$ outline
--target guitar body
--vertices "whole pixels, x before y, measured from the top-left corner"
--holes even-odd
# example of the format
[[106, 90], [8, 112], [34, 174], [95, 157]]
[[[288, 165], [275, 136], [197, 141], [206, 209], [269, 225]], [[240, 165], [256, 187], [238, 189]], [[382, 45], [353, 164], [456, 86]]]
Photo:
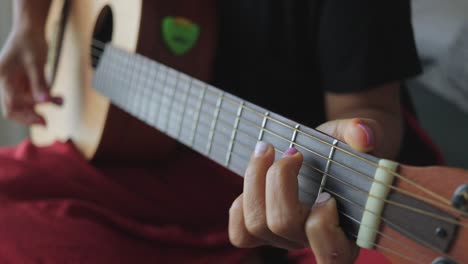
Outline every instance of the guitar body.
[[[87, 0], [73, 1], [55, 0], [52, 5], [47, 25], [47, 38], [52, 51], [56, 51], [57, 56], [52, 56], [47, 66], [47, 72], [53, 82], [52, 94], [64, 96], [65, 104], [60, 108], [49, 105], [41, 106], [38, 110], [47, 118], [48, 128], [36, 127], [31, 128], [32, 141], [38, 145], [47, 145], [56, 140], [72, 140], [86, 158], [95, 160], [130, 161], [142, 162], [168, 159], [177, 148], [178, 141], [147, 124], [155, 120], [140, 121], [113, 105], [109, 100], [94, 89], [92, 83], [95, 73], [92, 62], [96, 55], [91, 39], [97, 39], [130, 53], [136, 53], [169, 66], [206, 83], [211, 79], [211, 72], [217, 40], [216, 15], [215, 0], [194, 1], [188, 0], [169, 1], [159, 0], [155, 1], [145, 0], [128, 1], [124, 0]], [[396, 230], [392, 226], [382, 222], [374, 246], [395, 263], [429, 263], [440, 255], [456, 260], [460, 263], [468, 263], [468, 220], [459, 209], [454, 209], [450, 202], [455, 191], [460, 186], [468, 183], [468, 173], [463, 170], [439, 167], [419, 168], [400, 165], [390, 194], [398, 192], [425, 202], [449, 214], [457, 227], [449, 246], [442, 250], [438, 248], [434, 249]], [[172, 14], [197, 23], [202, 30], [197, 43], [188, 53], [182, 56], [176, 56], [166, 47], [162, 37], [161, 22], [163, 17], [168, 14]], [[241, 118], [241, 112], [246, 102], [242, 102], [237, 113], [237, 119], [234, 126], [234, 136]], [[198, 114], [202, 107], [205, 89], [202, 96], [194, 96], [189, 91], [185, 96], [186, 103], [190, 96], [200, 98]], [[432, 213], [416, 220], [411, 225], [418, 226], [421, 220], [437, 218]], [[216, 113], [220, 113], [221, 101], [227, 100], [219, 96]], [[67, 14], [63, 20], [64, 3], [70, 4]], [[331, 145], [333, 151], [323, 154], [332, 156], [334, 147], [346, 153], [335, 144]], [[183, 117], [176, 135], [181, 135]], [[267, 119], [266, 114], [263, 118], [262, 133]], [[225, 160], [229, 165], [231, 151]], [[439, 232], [434, 236], [441, 236], [442, 241], [444, 234]], [[391, 206], [387, 204], [383, 215]], [[371, 163], [367, 160], [363, 164], [367, 166]], [[231, 103], [238, 99], [230, 97]], [[233, 150], [232, 141], [228, 151]], [[131, 85], [123, 89], [134, 89]], [[212, 147], [209, 143], [208, 156]], [[360, 154], [354, 153], [351, 159]], [[193, 144], [195, 135], [191, 135]], [[466, 201], [468, 205], [468, 194], [466, 194]], [[209, 135], [212, 139], [214, 131]], [[59, 38], [55, 38], [58, 32]], [[426, 237], [423, 231], [422, 237]]]
[[[55, 74], [51, 93], [63, 96], [65, 103], [63, 107], [48, 105], [41, 106], [38, 110], [44, 115], [47, 121], [47, 128], [35, 126], [31, 128], [31, 138], [36, 145], [47, 145], [56, 140], [66, 141], [71, 139], [86, 158], [99, 160], [152, 161], [167, 158], [169, 153], [175, 149], [177, 142], [112, 105], [108, 99], [95, 91], [92, 85], [93, 71], [91, 64], [91, 45], [93, 36], [111, 33], [109, 41], [114, 45], [127, 51], [138, 53], [176, 68], [199, 79], [206, 81], [210, 79], [216, 41], [215, 13], [213, 0], [204, 1], [211, 9], [188, 0], [168, 1], [150, 1], [98, 0], [70, 1], [67, 19], [60, 22], [65, 0], [54, 0], [47, 22], [46, 37], [52, 49], [57, 49], [59, 40], [54, 39], [63, 24], [64, 32], [61, 46], [58, 58], [54, 68], [54, 60], [49, 61], [47, 68], [49, 77]], [[174, 14], [195, 21], [203, 29], [198, 42], [188, 54], [181, 56], [172, 55], [163, 42], [161, 35], [161, 19], [164, 14]], [[112, 14], [110, 18], [112, 26], [100, 21], [106, 6], [110, 7]]]

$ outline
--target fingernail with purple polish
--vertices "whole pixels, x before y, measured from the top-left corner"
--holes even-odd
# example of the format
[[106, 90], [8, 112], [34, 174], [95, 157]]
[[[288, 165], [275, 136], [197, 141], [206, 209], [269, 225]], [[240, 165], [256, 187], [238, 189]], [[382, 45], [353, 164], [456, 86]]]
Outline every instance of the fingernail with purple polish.
[[314, 206], [319, 206], [325, 204], [331, 197], [331, 195], [330, 194], [326, 192], [323, 192], [319, 194], [315, 202]]
[[49, 96], [45, 93], [39, 93], [38, 95], [37, 93], [35, 100], [36, 98], [36, 101], [41, 103], [46, 102], [49, 98]]
[[254, 152], [255, 156], [260, 156], [265, 153], [268, 147], [268, 145], [267, 143], [262, 141], [258, 141], [256, 145], [255, 150]]
[[362, 123], [360, 123], [356, 124], [361, 128], [366, 135], [367, 141], [367, 146], [373, 146], [374, 144], [374, 134], [371, 128], [370, 128], [366, 125]]
[[296, 148], [292, 147], [290, 148], [283, 153], [283, 157], [288, 156], [290, 156], [296, 154], [298, 152]]

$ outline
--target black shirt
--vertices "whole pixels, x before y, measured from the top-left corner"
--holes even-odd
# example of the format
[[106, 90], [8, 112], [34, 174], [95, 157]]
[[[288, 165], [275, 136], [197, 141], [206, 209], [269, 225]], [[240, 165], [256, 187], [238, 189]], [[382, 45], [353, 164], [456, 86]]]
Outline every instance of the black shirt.
[[[219, 40], [215, 68], [214, 84], [218, 87], [310, 127], [315, 127], [325, 121], [324, 108], [324, 92], [347, 93], [369, 89], [385, 83], [404, 80], [421, 72], [412, 29], [410, 4], [408, 0], [379, 1], [367, 0], [274, 0], [236, 0], [236, 1], [218, 1]], [[412, 112], [411, 103], [403, 86], [402, 101], [407, 109]], [[412, 143], [417, 135], [407, 130], [405, 136], [406, 144]], [[408, 163], [419, 164], [415, 161], [400, 159]], [[427, 147], [420, 141], [418, 147]], [[429, 157], [427, 163], [436, 162]]]

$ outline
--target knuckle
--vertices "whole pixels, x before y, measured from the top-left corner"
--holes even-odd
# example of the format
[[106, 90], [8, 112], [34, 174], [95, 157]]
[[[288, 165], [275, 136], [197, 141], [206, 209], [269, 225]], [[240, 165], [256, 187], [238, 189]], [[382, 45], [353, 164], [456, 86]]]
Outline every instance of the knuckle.
[[251, 161], [248, 166], [244, 174], [244, 178], [250, 178], [254, 176], [255, 176], [256, 169], [254, 165], [253, 163], [252, 165], [252, 161]]
[[274, 163], [268, 170], [267, 175], [267, 177], [273, 177], [278, 178], [281, 180], [285, 180], [285, 177], [288, 178], [288, 176], [293, 176], [297, 175], [297, 172], [294, 166], [290, 163], [284, 162], [284, 160], [278, 160], [280, 161]]
[[291, 233], [293, 228], [297, 226], [297, 222], [295, 218], [290, 216], [285, 215], [280, 217], [275, 217], [274, 219], [268, 220], [268, 226], [269, 230], [275, 234], [281, 236], [287, 236]]
[[278, 162], [276, 162], [269, 168], [268, 173], [268, 175], [271, 176], [278, 176], [282, 175], [287, 172], [285, 167], [282, 163]]
[[327, 222], [323, 217], [313, 215], [307, 219], [305, 226], [305, 230], [308, 235], [311, 234], [315, 234], [323, 230], [327, 227]]
[[246, 217], [245, 220], [245, 226], [248, 232], [254, 236], [257, 237], [264, 237], [270, 232], [267, 225], [266, 220], [266, 218], [262, 217]]
[[248, 237], [248, 235], [241, 231], [239, 233], [237, 230], [233, 232], [229, 232], [229, 239], [232, 245], [233, 245], [240, 248], [249, 246], [250, 245], [250, 241]]

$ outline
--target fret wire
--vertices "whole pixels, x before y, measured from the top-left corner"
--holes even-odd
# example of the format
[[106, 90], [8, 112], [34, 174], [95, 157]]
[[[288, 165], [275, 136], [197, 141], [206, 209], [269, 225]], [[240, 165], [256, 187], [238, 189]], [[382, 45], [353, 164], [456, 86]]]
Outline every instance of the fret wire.
[[[331, 144], [327, 142], [314, 136], [304, 132], [299, 129], [296, 129], [280, 121], [270, 117], [268, 111], [264, 114], [260, 113], [253, 109], [244, 105], [244, 109], [247, 110], [251, 111], [252, 113], [257, 114], [263, 117], [264, 118], [264, 122], [265, 124], [267, 120], [269, 120], [273, 121], [281, 125], [291, 129], [297, 133], [300, 133], [312, 139], [320, 142], [327, 145]], [[305, 150], [310, 152], [313, 154], [317, 155], [317, 154], [323, 158], [326, 158], [315, 152], [314, 152], [307, 148], [300, 145], [296, 145], [300, 147], [301, 147]], [[226, 101], [238, 106], [238, 102], [236, 102], [230, 98], [224, 97]], [[263, 138], [263, 132], [271, 132], [265, 128], [261, 128], [262, 130], [259, 136], [259, 139]], [[282, 138], [284, 140], [289, 143], [291, 143], [291, 141], [280, 136], [274, 133], [272, 133], [273, 136], [277, 136]], [[336, 149], [342, 151], [347, 151], [339, 147], [336, 147]], [[339, 163], [337, 163], [338, 165], [343, 166], [345, 167], [343, 168], [350, 168], [345, 165], [343, 165]], [[195, 83], [195, 86], [199, 86], [200, 88], [203, 87]], [[365, 175], [368, 179], [370, 176]], [[209, 91], [207, 92], [211, 93], [215, 92]], [[356, 155], [351, 153], [351, 155], [355, 156]], [[356, 158], [360, 159], [361, 158], [357, 156]], [[246, 121], [253, 122], [249, 120], [248, 120]]]
[[[306, 165], [307, 167], [307, 165], [313, 169], [326, 174], [329, 178], [331, 175], [325, 172], [321, 171], [316, 168], [314, 168], [314, 167], [307, 164], [303, 164]], [[375, 198], [383, 201], [387, 203], [390, 202], [387, 200], [382, 200], [381, 198], [377, 197], [375, 197]], [[360, 190], [368, 195], [368, 193], [359, 188], [357, 189]], [[330, 160], [326, 158], [324, 159], [327, 159], [328, 161], [332, 161], [334, 160]], [[239, 131], [246, 133], [244, 131], [240, 130]], [[395, 205], [400, 205], [397, 203], [395, 203]], [[250, 136], [247, 132], [246, 135]], [[279, 152], [283, 152], [281, 151], [277, 149]], [[442, 219], [440, 219], [446, 221], [448, 220]], [[339, 179], [335, 177], [338, 181]], [[346, 183], [342, 181], [340, 181], [343, 183]], [[408, 209], [410, 208], [405, 208]], [[430, 216], [432, 215], [427, 215]], [[350, 186], [352, 186], [351, 184]]]
[[[112, 78], [110, 85], [111, 87], [115, 87], [118, 89], [115, 91], [108, 91], [112, 93], [112, 96], [116, 102], [117, 106], [121, 104], [121, 91], [120, 82], [117, 86], [119, 78]], [[124, 70], [123, 68], [126, 66], [125, 61], [122, 57], [123, 57], [123, 55], [119, 53], [115, 56], [116, 63], [111, 63], [112, 67], [114, 67], [116, 72], [123, 72]], [[116, 75], [119, 76], [120, 78], [120, 75]]]
[[[354, 206], [358, 207], [359, 210], [363, 212], [366, 211], [371, 213], [375, 215], [375, 213], [366, 209], [365, 207], [351, 200], [322, 185], [322, 189], [332, 194], [337, 198], [346, 202]], [[369, 194], [358, 187], [354, 186], [351, 184], [343, 181], [333, 176], [328, 174], [330, 178], [338, 181], [352, 187], [356, 190]], [[398, 225], [391, 223], [387, 218], [381, 217], [382, 221], [390, 225], [396, 229], [402, 229]], [[241, 158], [241, 159], [246, 157], [241, 154], [239, 154], [234, 151], [233, 150], [233, 154]], [[300, 190], [306, 193], [310, 196], [313, 195], [306, 190], [300, 188]], [[439, 250], [428, 245], [432, 249], [437, 251], [440, 253], [444, 253]], [[300, 173], [299, 172], [298, 177], [302, 176], [306, 178], [308, 176]], [[357, 224], [366, 226], [353, 218], [353, 220], [359, 222]], [[379, 230], [376, 230], [377, 233], [383, 235]], [[407, 231], [402, 230], [399, 232], [407, 233]], [[417, 241], [424, 242], [414, 237], [413, 237]], [[391, 238], [391, 236], [385, 235], [387, 238]], [[411, 237], [411, 234], [406, 234]], [[281, 151], [277, 149], [275, 150], [281, 152]], [[342, 213], [348, 215], [340, 211], [338, 212]], [[246, 164], [249, 161], [245, 161]], [[394, 237], [392, 240], [396, 240]], [[384, 200], [385, 202], [388, 200]], [[376, 245], [375, 243], [372, 244]]]
[[[271, 119], [270, 118], [269, 115], [269, 111], [264, 114], [264, 120], [263, 118], [262, 126], [260, 127], [251, 121], [252, 120], [244, 119], [244, 120], [250, 123], [254, 126], [258, 128], [260, 128], [260, 134], [258, 138], [258, 140], [262, 140], [264, 132], [270, 133], [271, 134], [276, 137], [289, 143], [291, 143], [291, 141], [265, 128], [267, 120]], [[354, 170], [351, 168], [347, 166], [337, 162], [333, 160], [328, 160], [326, 156], [324, 156], [317, 152], [305, 147], [301, 145], [296, 145], [311, 153], [323, 159], [337, 164], [353, 172], [359, 176], [363, 176], [365, 177], [372, 182], [374, 179], [370, 176], [366, 175]], [[191, 141], [193, 146], [193, 144], [194, 136], [192, 136], [192, 140]], [[198, 113], [200, 109], [200, 104], [198, 108]], [[198, 122], [198, 117], [194, 122]], [[211, 103], [207, 102], [207, 104], [213, 105]], [[244, 109], [248, 109], [249, 108], [243, 107]], [[236, 105], [238, 105], [239, 106], [238, 102]], [[199, 116], [199, 113], [196, 115]], [[229, 99], [227, 98], [225, 97], [225, 99]], [[202, 90], [205, 91], [205, 89]]]
[[186, 113], [187, 102], [190, 94], [191, 92], [191, 88], [193, 80], [191, 77], [188, 84], [187, 92], [185, 98], [183, 102], [181, 118], [179, 129], [177, 133], [177, 138], [180, 139], [180, 134], [182, 129], [183, 123]]
[[[123, 58], [125, 66], [124, 71], [127, 73], [131, 73], [131, 63], [130, 58], [126, 55], [124, 55]], [[120, 86], [121, 92], [119, 93], [123, 96], [120, 97], [122, 98], [121, 103], [123, 105], [125, 105], [127, 97], [127, 91], [125, 91], [129, 89], [127, 89], [122, 88], [125, 86]], [[130, 78], [126, 78], [125, 81], [127, 87], [130, 87], [131, 83], [130, 80], [131, 82]]]
[[265, 127], [266, 127], [267, 120], [267, 116], [268, 117], [270, 113], [269, 112], [265, 112], [261, 127], [260, 126], [260, 131], [258, 137], [258, 141], [262, 141]]
[[150, 76], [151, 90], [151, 98], [149, 103], [150, 105], [150, 119], [153, 124], [157, 124], [158, 114], [157, 110], [158, 106], [158, 102], [157, 104], [158, 99], [160, 99], [159, 93], [157, 87], [158, 87], [157, 82], [158, 76], [160, 73], [160, 68], [158, 64], [156, 64], [151, 68], [154, 70]]
[[151, 85], [150, 84], [151, 94], [151, 98], [149, 103], [150, 105], [150, 122], [156, 126], [157, 122], [159, 115], [159, 107], [161, 99], [161, 91], [159, 91], [160, 86], [159, 83], [160, 82], [158, 79], [161, 73], [161, 69], [160, 65], [155, 63], [152, 67], [153, 70], [151, 72], [149, 78]]
[[[417, 184], [397, 173], [387, 168], [369, 160], [365, 158], [359, 156], [351, 152], [340, 147], [336, 149], [361, 160], [371, 165], [381, 169], [407, 182], [421, 190], [437, 198], [444, 203], [442, 205], [446, 208], [450, 201], [423, 187]], [[305, 136], [323, 143], [328, 145], [331, 144], [315, 136], [309, 134], [300, 130], [297, 131], [305, 135]], [[277, 122], [277, 123], [286, 127], [290, 127], [290, 126], [280, 121], [273, 118], [272, 121]], [[246, 107], [246, 109], [250, 111], [261, 116], [262, 114], [253, 109]], [[396, 190], [399, 190], [393, 186], [389, 187]], [[232, 103], [237, 103], [232, 100], [227, 100]], [[411, 196], [414, 197], [414, 194], [406, 193]], [[433, 204], [440, 205], [433, 201], [432, 202]]]
[[136, 116], [140, 116], [140, 113], [138, 112], [140, 108], [139, 105], [141, 104], [137, 101], [144, 99], [141, 96], [139, 97], [140, 92], [141, 88], [139, 84], [140, 76], [142, 75], [139, 61], [139, 57], [135, 57], [134, 63], [135, 65], [135, 71], [132, 77], [133, 82], [132, 89], [132, 102], [133, 114]]
[[194, 145], [196, 130], [197, 132], [199, 118], [202, 106], [205, 96], [206, 91], [206, 87], [203, 87], [202, 89], [198, 107], [196, 114], [196, 117], [193, 124], [193, 135], [190, 141], [192, 146]]
[[[160, 72], [161, 73], [164, 74], [162, 85], [160, 85], [161, 89], [162, 87], [162, 91], [159, 95], [159, 99], [157, 105], [158, 110], [157, 111], [157, 121], [156, 123], [159, 128], [160, 128], [159, 123], [162, 121], [160, 120], [162, 117], [162, 105], [164, 101], [166, 87], [166, 83], [168, 75], [168, 68], [161, 64], [159, 64], [158, 76]], [[159, 78], [156, 78], [157, 82], [156, 88], [158, 86], [159, 86]], [[163, 73], [162, 72], [164, 68], [166, 70], [165, 74]], [[166, 132], [162, 130], [162, 129], [160, 130], [164, 132]]]
[[[244, 120], [250, 123], [254, 126], [260, 129], [260, 134], [258, 138], [258, 140], [262, 140], [264, 132], [270, 133], [271, 134], [276, 137], [289, 143], [293, 142], [265, 128], [267, 120], [270, 119], [269, 116], [269, 112], [264, 113], [264, 120], [263, 118], [262, 126], [260, 127], [251, 121], [252, 120], [244, 119]], [[328, 161], [329, 162], [333, 162], [355, 173], [360, 176], [364, 176], [365, 177], [372, 182], [374, 180], [371, 176], [365, 175], [348, 167], [348, 166], [338, 163], [335, 161], [331, 160], [331, 161], [327, 159], [327, 157], [322, 155], [319, 153], [303, 146], [299, 145], [296, 145], [323, 159]], [[199, 116], [199, 112], [201, 108], [199, 104], [197, 112], [197, 116]], [[192, 140], [191, 141], [193, 146], [193, 144], [194, 136], [192, 136]], [[194, 122], [194, 123], [198, 122], [198, 117]], [[211, 103], [207, 102], [207, 104], [213, 105]], [[205, 94], [203, 92], [203, 98]], [[239, 105], [238, 102], [236, 105], [240, 106]], [[243, 109], [247, 109], [244, 106]], [[205, 92], [205, 89], [202, 90]], [[226, 97], [223, 98], [227, 99]], [[299, 131], [301, 130], [296, 130]]]
[[[349, 170], [353, 171], [352, 169], [339, 163], [336, 163], [335, 161], [335, 163], [339, 165], [349, 169]], [[301, 132], [305, 134], [306, 136], [311, 137], [315, 137], [313, 136], [299, 130], [299, 132]], [[344, 151], [346, 154], [346, 150], [340, 149], [342, 148], [337, 147], [337, 149]], [[369, 176], [358, 173], [358, 174], [366, 177], [370, 177]], [[251, 111], [256, 111], [251, 109], [250, 110], [247, 106], [246, 110], [247, 109]], [[371, 162], [369, 161], [364, 159], [363, 161], [367, 162]], [[272, 119], [273, 120], [277, 122], [281, 122], [273, 119]], [[306, 148], [306, 150], [310, 151], [311, 150]], [[355, 157], [360, 158], [360, 159], [362, 158], [357, 156]], [[390, 186], [391, 189], [394, 186]], [[329, 144], [330, 143], [324, 142], [327, 144]], [[319, 141], [323, 141], [321, 140], [319, 139]], [[383, 168], [381, 169], [385, 169], [387, 168]], [[399, 190], [399, 191], [403, 192], [401, 190]], [[351, 156], [355, 156], [356, 155], [353, 155]], [[422, 187], [424, 191], [424, 189], [422, 186], [421, 189]], [[330, 162], [334, 162], [334, 161], [332, 161]], [[382, 167], [380, 166], [379, 166], [377, 167]], [[433, 202], [431, 203], [436, 203], [434, 202]], [[396, 189], [397, 190], [398, 192], [398, 189]], [[268, 118], [267, 116], [266, 118]], [[411, 195], [410, 193], [409, 195]]]
[[[269, 112], [267, 112], [264, 116], [263, 125], [262, 123], [261, 131], [259, 137], [260, 140], [261, 138], [262, 140], [264, 131], [269, 132], [268, 130], [265, 130], [266, 121], [271, 118], [267, 115], [269, 115]], [[255, 110], [247, 108], [243, 105], [241, 105], [242, 107], [252, 111], [256, 111]], [[298, 131], [301, 131], [297, 129], [294, 129], [293, 132], [297, 134]], [[293, 142], [294, 141], [287, 140], [291, 145]], [[229, 99], [226, 101], [232, 101], [232, 99], [226, 98], [224, 99]], [[239, 105], [236, 101], [235, 104], [235, 105]], [[247, 120], [248, 122], [252, 122], [253, 121]], [[317, 154], [319, 153], [315, 153], [313, 154]], [[273, 135], [275, 135], [274, 132]], [[275, 119], [270, 119], [273, 120]], [[211, 92], [210, 90], [209, 92]], [[323, 156], [322, 158], [324, 158]], [[284, 138], [283, 139], [284, 141]], [[320, 157], [320, 154], [319, 155]]]
[[[123, 53], [122, 53], [121, 57], [122, 63], [122, 75], [123, 77], [125, 73], [129, 72], [130, 66], [130, 61], [127, 57], [127, 54]], [[118, 85], [120, 93], [119, 91], [120, 96], [119, 100], [122, 106], [123, 105], [126, 98], [124, 89], [125, 90], [123, 85]], [[129, 86], [130, 85], [129, 80], [131, 79], [127, 78], [124, 81], [126, 84], [127, 82]]]
[[[136, 72], [135, 65], [136, 63], [129, 55], [127, 59], [128, 59], [131, 71], [130, 70], [129, 81], [129, 87], [133, 87], [134, 83], [133, 78], [134, 80], [135, 70]], [[125, 105], [131, 105], [132, 102], [130, 101], [131, 99], [130, 95], [131, 97], [130, 89], [125, 89], [126, 96], [125, 97]], [[131, 112], [131, 109], [130, 110]]]
[[130, 76], [132, 85], [130, 86], [132, 89], [131, 93], [129, 88], [129, 95], [132, 96], [128, 98], [129, 102], [130, 110], [133, 115], [137, 116], [137, 111], [136, 113], [138, 103], [136, 101], [137, 96], [139, 88], [136, 88], [137, 84], [139, 68], [138, 67], [138, 63], [136, 59], [134, 59], [133, 62], [133, 67], [134, 67], [131, 75]]
[[178, 71], [176, 77], [176, 82], [174, 88], [169, 90], [173, 90], [173, 91], [170, 102], [169, 103], [168, 112], [169, 114], [166, 123], [166, 128], [168, 135], [169, 133], [169, 123], [170, 117], [172, 112], [173, 115], [173, 112], [171, 110], [173, 106], [174, 99], [176, 91], [178, 86], [180, 73]]
[[[351, 187], [364, 193], [367, 195], [368, 193], [358, 187], [339, 179], [332, 175], [331, 175], [327, 172], [323, 171], [308, 164], [304, 162], [303, 165], [308, 167], [320, 173], [325, 174], [328, 176], [337, 180], [344, 184], [346, 184]], [[243, 142], [239, 142], [237, 143], [246, 150], [251, 152], [251, 150], [247, 144], [246, 146]], [[240, 129], [239, 130], [235, 130], [253, 139], [255, 139], [255, 137], [254, 137], [248, 133]], [[203, 122], [199, 122], [200, 125], [209, 126], [209, 124]], [[222, 120], [220, 120], [220, 125], [224, 124], [229, 125], [229, 124]], [[274, 146], [275, 150], [281, 153], [283, 152], [283, 151]], [[229, 137], [228, 135], [221, 132], [221, 136], [222, 135], [227, 138]], [[240, 154], [236, 155], [241, 157], [245, 157]], [[235, 153], [234, 151], [230, 153]]]
[[[288, 128], [290, 128], [297, 133], [301, 133], [310, 138], [318, 141], [324, 144], [329, 144], [327, 145], [331, 144], [318, 138], [312, 135], [306, 133], [300, 130], [290, 126], [280, 121], [273, 118], [269, 117], [269, 111], [264, 114], [262, 114], [253, 109], [249, 108], [244, 105], [245, 109], [250, 111], [261, 116], [263, 116], [264, 120], [264, 123], [266, 123], [265, 119], [273, 121]], [[238, 103], [226, 97], [223, 98], [228, 102], [233, 103], [238, 106]], [[263, 137], [263, 133], [264, 131], [261, 131], [261, 135], [259, 135], [259, 139]], [[347, 151], [339, 147], [336, 148], [341, 151]], [[308, 149], [303, 147], [305, 151], [311, 151]], [[290, 143], [292, 142], [289, 140], [285, 140]], [[270, 132], [266, 129], [265, 132]], [[351, 153], [350, 155], [356, 155]], [[303, 146], [297, 145], [298, 146], [302, 147]], [[277, 134], [273, 134], [274, 136]], [[247, 121], [251, 122], [250, 120]], [[361, 157], [356, 157], [359, 158]], [[381, 168], [384, 169], [386, 168]]]
[[[308, 166], [312, 169], [316, 170], [321, 173], [327, 174], [327, 176], [331, 179], [338, 181], [343, 184], [353, 189], [363, 193], [366, 195], [369, 195], [369, 193], [354, 185], [350, 183], [340, 179], [326, 172], [312, 166], [306, 163], [304, 163], [301, 165]], [[361, 211], [367, 211], [373, 214], [375, 214], [374, 212], [370, 211], [369, 211], [363, 206], [339, 194], [323, 185], [322, 184], [322, 189], [331, 193], [339, 198], [348, 202], [355, 206], [359, 207]], [[247, 165], [248, 161], [246, 156], [241, 154], [241, 153], [245, 153], [243, 151], [238, 153], [234, 150], [231, 153], [241, 158], [242, 159], [244, 159], [244, 163]], [[370, 196], [380, 200], [384, 202], [389, 202], [388, 200], [377, 197], [370, 195]], [[306, 175], [299, 173], [297, 177], [302, 176], [307, 179], [309, 175]], [[312, 194], [305, 190], [301, 188], [299, 189], [305, 192], [309, 195], [312, 196]], [[284, 152], [276, 148], [275, 147], [275, 151], [282, 153], [284, 153]], [[393, 224], [383, 217], [381, 217], [383, 220], [388, 222], [393, 225], [395, 224]], [[245, 148], [249, 148], [247, 147], [244, 145]], [[239, 143], [243, 145], [241, 142]]]
[[[100, 80], [99, 78], [95, 84], [97, 86], [103, 86], [102, 83], [105, 83], [103, 79], [104, 78], [100, 78]], [[102, 71], [108, 70], [107, 69], [106, 67], [101, 67]], [[105, 60], [104, 63], [106, 63]], [[103, 65], [105, 66], [105, 64]]]
[[301, 127], [300, 126], [298, 123], [295, 127], [295, 131], [294, 129], [293, 132], [291, 140], [289, 147], [290, 148], [291, 148], [295, 145], [294, 141], [295, 142], [297, 134], [297, 130]]
[[[329, 170], [330, 164], [330, 160], [332, 160], [335, 149], [335, 147], [331, 147], [327, 162], [325, 168], [324, 173], [322, 177], [321, 184], [321, 186], [325, 186], [327, 179], [327, 174]], [[333, 142], [333, 146], [337, 146], [335, 145], [339, 142], [338, 141], [336, 138]], [[318, 199], [318, 195], [322, 192], [322, 187], [320, 187], [318, 192], [317, 197]]]
[[134, 61], [136, 61], [138, 70], [138, 74], [136, 77], [136, 83], [137, 89], [136, 87], [135, 95], [136, 97], [140, 96], [140, 100], [134, 100], [135, 104], [135, 114], [141, 118], [143, 118], [144, 111], [143, 106], [144, 96], [143, 89], [143, 85], [140, 84], [143, 82], [143, 77], [142, 77], [144, 72], [143, 61], [142, 57], [137, 57], [138, 59]]
[[211, 148], [213, 140], [214, 134], [216, 128], [217, 122], [219, 115], [220, 109], [222, 102], [223, 95], [221, 92], [221, 94], [218, 98], [215, 109], [214, 114], [213, 120], [211, 125], [209, 134], [208, 139], [208, 141], [206, 149], [206, 153], [209, 157], [210, 151], [211, 153]]
[[[288, 128], [292, 128], [293, 131], [296, 130], [296, 132], [304, 134], [306, 136], [319, 141], [325, 144], [331, 144], [327, 142], [315, 137], [316, 136], [311, 135], [301, 131], [302, 130], [297, 130], [294, 128], [280, 121], [270, 117], [268, 115], [259, 113], [255, 110], [248, 107], [244, 106], [245, 109], [250, 111], [254, 113], [264, 117], [265, 118], [273, 121]], [[233, 105], [238, 105], [238, 103], [226, 97], [223, 98], [228, 102], [233, 103], [235, 104]], [[338, 147], [337, 148], [337, 149], [342, 151], [344, 150]], [[207, 91], [212, 93], [214, 93], [211, 91]], [[292, 142], [288, 140], [286, 140], [289, 142]], [[262, 135], [263, 137], [263, 132]]]
[[[151, 87], [150, 78], [144, 78], [143, 85], [142, 83], [144, 98], [149, 98], [151, 95], [152, 90]], [[146, 120], [150, 120], [151, 110], [149, 106], [151, 102], [147, 100], [143, 100], [142, 106], [141, 106], [143, 114]], [[146, 77], [150, 76], [151, 68], [151, 61], [143, 57], [144, 58], [144, 62], [146, 69]]]
[[132, 91], [134, 88], [134, 92], [132, 93], [133, 99], [133, 106], [134, 110], [133, 111], [135, 116], [139, 116], [142, 114], [138, 111], [140, 110], [141, 101], [144, 99], [140, 96], [141, 92], [141, 85], [139, 85], [140, 80], [140, 76], [142, 76], [142, 67], [140, 67], [140, 64], [138, 60], [141, 58], [137, 57], [136, 56], [135, 63], [135, 67], [134, 84], [132, 87]]
[[239, 125], [240, 120], [242, 113], [244, 102], [245, 101], [241, 101], [238, 108], [234, 124], [233, 128], [233, 132], [231, 133], [231, 137], [229, 142], [228, 151], [226, 157], [225, 165], [228, 166], [231, 158], [231, 152], [233, 148], [235, 137], [236, 139], [237, 132]]
[[127, 66], [124, 59], [124, 54], [120, 53], [121, 52], [116, 52], [115, 61], [116, 59], [115, 63], [111, 63], [111, 65], [115, 68], [118, 73], [122, 72], [122, 75], [118, 74], [117, 76], [120, 77], [118, 78], [112, 78], [111, 85], [111, 87], [117, 87], [117, 91], [113, 91], [112, 93], [112, 97], [113, 97], [117, 104], [122, 104], [122, 95], [121, 97], [122, 91], [122, 86], [120, 81], [119, 83], [119, 79], [123, 74], [125, 71], [125, 67]]

